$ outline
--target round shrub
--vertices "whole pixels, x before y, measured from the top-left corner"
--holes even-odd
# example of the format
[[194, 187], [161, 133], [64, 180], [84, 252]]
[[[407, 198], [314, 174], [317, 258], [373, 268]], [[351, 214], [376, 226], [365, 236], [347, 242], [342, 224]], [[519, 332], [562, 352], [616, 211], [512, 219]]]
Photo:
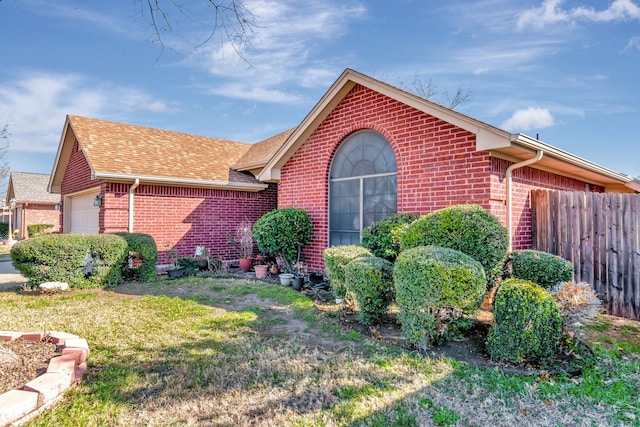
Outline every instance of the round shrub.
[[399, 309], [398, 319], [405, 335], [412, 343], [420, 348], [425, 349], [432, 343], [439, 343], [457, 334], [472, 323], [466, 316], [473, 314], [480, 306], [485, 291], [486, 281], [484, 270], [480, 263], [464, 253], [451, 249], [433, 246], [414, 248], [401, 252], [396, 261], [394, 268], [394, 279], [396, 290], [396, 299]]
[[403, 213], [401, 214], [394, 214], [373, 223], [363, 230], [361, 245], [371, 251], [374, 256], [383, 258], [393, 262], [399, 254], [400, 248], [400, 235], [402, 230], [421, 215], [414, 213]]
[[348, 263], [358, 258], [366, 256], [372, 256], [371, 252], [367, 249], [360, 246], [352, 245], [347, 245], [327, 248], [323, 252], [323, 258], [327, 275], [330, 280], [332, 290], [337, 297], [351, 300], [355, 299], [353, 295], [346, 286], [345, 277], [345, 270]]
[[552, 289], [561, 282], [570, 282], [573, 278], [573, 267], [571, 262], [559, 256], [546, 252], [531, 250], [520, 250], [511, 252], [508, 257], [506, 265], [507, 274], [514, 278], [530, 281], [539, 285], [548, 290]]
[[497, 291], [494, 303], [494, 310], [495, 322], [489, 333], [486, 345], [487, 350], [491, 358], [497, 360], [502, 360], [514, 363], [529, 362], [548, 365], [555, 355], [562, 335], [562, 320], [559, 308], [552, 296], [542, 287], [532, 282], [516, 279], [508, 279], [500, 285]]
[[380, 320], [386, 313], [391, 299], [389, 296], [393, 290], [393, 264], [387, 260], [377, 257], [366, 256], [354, 260], [348, 263], [345, 270], [345, 278], [346, 288], [352, 292], [359, 307], [358, 317], [361, 322], [367, 324], [371, 324]]
[[135, 280], [145, 282], [152, 281], [157, 278], [157, 263], [158, 255], [157, 246], [152, 236], [148, 234], [138, 233], [119, 232], [115, 234], [125, 239], [128, 245], [128, 254], [122, 267], [124, 280]]
[[294, 264], [299, 261], [302, 246], [311, 243], [312, 220], [306, 211], [294, 207], [286, 208], [276, 209], [265, 214], [253, 225], [253, 236], [260, 251], [267, 255], [276, 256], [281, 259], [287, 272], [292, 273]]
[[466, 254], [479, 261], [484, 268], [490, 285], [500, 275], [508, 246], [508, 234], [506, 228], [502, 226], [497, 218], [478, 205], [457, 205], [435, 211], [412, 222], [407, 229], [401, 236], [401, 250], [430, 245], [439, 246], [457, 250]]
[[122, 281], [121, 266], [127, 256], [127, 241], [121, 237], [111, 234], [85, 235], [78, 234], [46, 234], [21, 241], [15, 244], [11, 251], [11, 256], [14, 266], [29, 279], [29, 284], [36, 285], [51, 281], [60, 281], [69, 283], [70, 287], [85, 288], [95, 288], [116, 285]]

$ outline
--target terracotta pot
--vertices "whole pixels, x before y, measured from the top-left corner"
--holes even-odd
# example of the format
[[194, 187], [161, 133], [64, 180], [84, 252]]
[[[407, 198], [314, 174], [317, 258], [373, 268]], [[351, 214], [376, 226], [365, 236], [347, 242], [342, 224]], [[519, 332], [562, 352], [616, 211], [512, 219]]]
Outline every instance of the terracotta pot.
[[276, 264], [272, 264], [274, 265], [271, 265], [270, 272], [273, 274], [278, 274], [279, 270], [277, 265]]
[[240, 258], [239, 261], [239, 265], [242, 271], [247, 272], [251, 269], [251, 266], [252, 262], [251, 258]]
[[256, 276], [256, 278], [262, 279], [267, 277], [268, 270], [268, 266], [266, 265], [255, 265], [254, 268]]

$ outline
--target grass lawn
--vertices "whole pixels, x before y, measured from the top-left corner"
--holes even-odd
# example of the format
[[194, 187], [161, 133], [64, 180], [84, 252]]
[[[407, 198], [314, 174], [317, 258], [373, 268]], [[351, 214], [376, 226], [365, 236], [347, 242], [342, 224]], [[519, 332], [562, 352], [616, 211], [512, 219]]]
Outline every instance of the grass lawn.
[[598, 356], [588, 362], [582, 377], [510, 374], [500, 370], [475, 367], [456, 360], [427, 357], [383, 344], [342, 328], [337, 319], [339, 312], [321, 312], [306, 296], [277, 285], [231, 279], [160, 280], [152, 284], [126, 284], [109, 291], [84, 291], [48, 296], [27, 296], [12, 292], [0, 292], [0, 330], [44, 331], [57, 330], [73, 333], [88, 339], [90, 347], [89, 367], [81, 384], [68, 392], [64, 400], [27, 425], [54, 426], [239, 426], [250, 425], [273, 426], [530, 426], [640, 426], [640, 329], [636, 321], [618, 325], [605, 316], [590, 332]]

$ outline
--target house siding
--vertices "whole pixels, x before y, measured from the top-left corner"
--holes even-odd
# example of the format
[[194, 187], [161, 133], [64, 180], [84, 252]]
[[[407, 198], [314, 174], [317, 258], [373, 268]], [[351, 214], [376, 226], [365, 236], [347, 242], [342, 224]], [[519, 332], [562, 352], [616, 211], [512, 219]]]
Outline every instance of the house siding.
[[[530, 195], [531, 190], [540, 189], [576, 191], [604, 192], [604, 187], [597, 185], [588, 185], [586, 182], [530, 167], [514, 169], [512, 176], [512, 222], [513, 238], [512, 245], [514, 250], [531, 248], [532, 242], [531, 208]], [[493, 157], [491, 161], [491, 206], [490, 210], [506, 226], [506, 170], [513, 162]]]
[[[212, 255], [226, 259], [238, 258], [238, 251], [229, 243], [227, 235], [234, 235], [237, 225], [245, 219], [254, 222], [264, 214], [276, 208], [277, 188], [276, 184], [270, 184], [267, 190], [259, 192], [253, 192], [147, 185], [141, 185], [135, 190], [134, 201], [134, 232], [150, 234], [155, 240], [159, 253], [159, 263], [166, 263], [166, 252], [175, 247], [182, 256], [193, 256], [196, 246], [203, 246], [210, 250]], [[103, 232], [128, 231], [129, 184], [107, 183], [102, 208], [104, 215]]]
[[[328, 246], [328, 183], [331, 161], [340, 144], [353, 132], [364, 129], [376, 130], [387, 139], [395, 152], [398, 168], [398, 212], [428, 213], [451, 205], [472, 203], [480, 205], [495, 215], [506, 226], [505, 187], [504, 181], [506, 170], [511, 162], [493, 157], [487, 152], [476, 152], [476, 135], [360, 85], [356, 85], [316, 129], [282, 168], [278, 199], [279, 207], [294, 206], [308, 210], [313, 222], [313, 243], [304, 247], [303, 256], [313, 269], [323, 268], [322, 251]], [[585, 191], [604, 191], [600, 186], [588, 186], [585, 182], [532, 168], [526, 167], [513, 171], [513, 211], [514, 249], [531, 248], [531, 220], [529, 196], [531, 190], [540, 188]]]
[[398, 212], [415, 212], [424, 213], [455, 204], [474, 203], [489, 209], [491, 189], [491, 161], [488, 153], [475, 151], [475, 135], [360, 85], [356, 85], [282, 168], [278, 199], [279, 207], [294, 206], [308, 210], [314, 225], [312, 236], [313, 243], [304, 247], [303, 254], [312, 269], [323, 268], [322, 252], [328, 243], [328, 178], [332, 158], [341, 143], [353, 132], [364, 129], [371, 129], [383, 135], [391, 145], [395, 153], [398, 167]]
[[24, 238], [32, 237], [28, 235], [28, 226], [35, 224], [52, 224], [53, 228], [48, 230], [48, 232], [58, 232], [60, 228], [60, 213], [55, 209], [54, 205], [48, 204], [29, 203], [24, 209], [24, 219], [21, 234]]

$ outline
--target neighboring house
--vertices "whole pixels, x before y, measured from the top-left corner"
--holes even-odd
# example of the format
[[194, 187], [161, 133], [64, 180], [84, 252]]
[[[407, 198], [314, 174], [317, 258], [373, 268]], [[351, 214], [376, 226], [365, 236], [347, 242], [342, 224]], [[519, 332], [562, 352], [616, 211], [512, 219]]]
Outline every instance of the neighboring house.
[[15, 204], [11, 213], [11, 229], [18, 232], [18, 239], [29, 238], [28, 226], [35, 224], [51, 224], [53, 227], [49, 230], [55, 232], [59, 231], [60, 225], [60, 214], [59, 209], [60, 195], [56, 194], [52, 194], [47, 191], [50, 175], [46, 174], [22, 172], [11, 172], [10, 175], [6, 200], [6, 204], [9, 210], [12, 199]]
[[[308, 211], [313, 221], [312, 242], [302, 252], [311, 269], [323, 268], [322, 250], [328, 246], [359, 243], [363, 227], [394, 212], [428, 212], [459, 203], [477, 203], [496, 215], [508, 227], [513, 249], [531, 246], [530, 190], [540, 188], [559, 190], [630, 192], [640, 192], [640, 182], [521, 134], [510, 133], [351, 70], [345, 70], [297, 128], [254, 145], [250, 145], [78, 117], [67, 117], [49, 188], [62, 194], [64, 201], [63, 231], [104, 232], [129, 229], [152, 234], [162, 251], [162, 243], [175, 244], [189, 252], [198, 244], [210, 247], [221, 256], [233, 253], [222, 248], [236, 223], [245, 217], [253, 221], [272, 207], [296, 206]], [[97, 194], [102, 195], [102, 205], [92, 213], [91, 227], [78, 227], [78, 205], [90, 207]]]

